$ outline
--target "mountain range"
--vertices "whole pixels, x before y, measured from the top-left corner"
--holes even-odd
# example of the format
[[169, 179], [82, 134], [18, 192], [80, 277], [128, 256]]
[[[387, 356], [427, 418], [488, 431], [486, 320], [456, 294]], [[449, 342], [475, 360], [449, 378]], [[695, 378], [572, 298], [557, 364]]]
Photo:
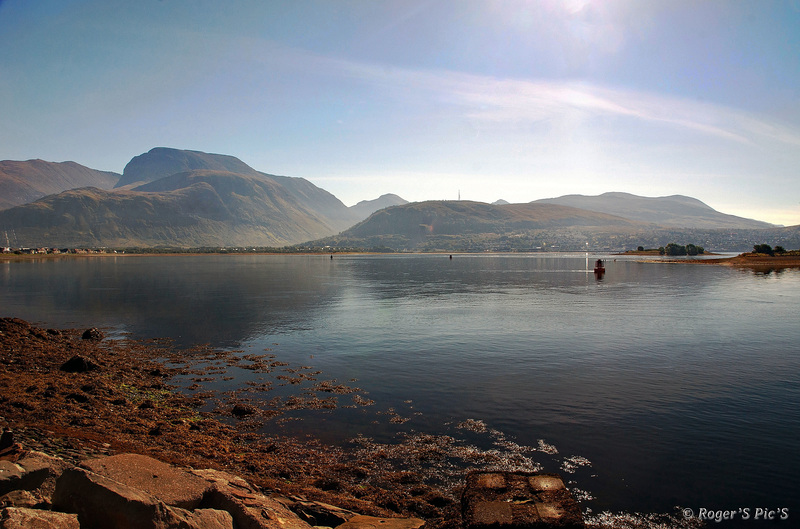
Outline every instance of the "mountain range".
[[[749, 225], [742, 219], [738, 228], [724, 227], [730, 216], [720, 214], [720, 227], [711, 228], [671, 226], [558, 204], [537, 201], [523, 204], [491, 204], [463, 201], [429, 201], [385, 208], [372, 214], [369, 218], [338, 234], [311, 242], [310, 247], [367, 248], [376, 250], [467, 252], [502, 251], [623, 251], [639, 247], [658, 248], [672, 242], [689, 243], [718, 251], [747, 251], [764, 239], [770, 244], [793, 248], [800, 247], [800, 226], [776, 227], [755, 221]], [[660, 201], [662, 207], [674, 200], [681, 204], [687, 197], [664, 197]], [[703, 218], [706, 223], [710, 215], [703, 207]], [[631, 196], [634, 201], [647, 197]]]
[[570, 195], [515, 205], [502, 200], [491, 204], [467, 201], [433, 201], [409, 203], [397, 195], [388, 194], [347, 207], [337, 197], [302, 178], [273, 175], [256, 170], [234, 156], [158, 147], [131, 159], [121, 174], [93, 170], [73, 162], [54, 163], [40, 160], [0, 162], [0, 230], [11, 236], [13, 246], [130, 247], [284, 246], [289, 245], [342, 246], [420, 250], [551, 249], [583, 248], [588, 242], [598, 247], [621, 247], [641, 241], [682, 235], [697, 237], [698, 230], [712, 232], [723, 230], [772, 231], [778, 229], [767, 223], [720, 213], [697, 199], [678, 195], [667, 197], [644, 197], [623, 193], [607, 193], [597, 196]]
[[[302, 178], [273, 175], [257, 171], [233, 156], [164, 148], [156, 148], [133, 158], [112, 182], [100, 178], [100, 172], [80, 183], [87, 186], [56, 193], [26, 204], [0, 211], [0, 228], [11, 233], [18, 246], [144, 247], [171, 246], [187, 247], [252, 245], [257, 246], [280, 246], [298, 243], [336, 233], [360, 221], [378, 208], [405, 202], [397, 196], [390, 195], [349, 208], [333, 195]], [[18, 167], [28, 167], [31, 174], [57, 174], [61, 164], [33, 161], [16, 163]], [[3, 182], [13, 188], [14, 181], [4, 178]], [[94, 170], [82, 168], [87, 175]], [[70, 166], [83, 167], [69, 161]]]

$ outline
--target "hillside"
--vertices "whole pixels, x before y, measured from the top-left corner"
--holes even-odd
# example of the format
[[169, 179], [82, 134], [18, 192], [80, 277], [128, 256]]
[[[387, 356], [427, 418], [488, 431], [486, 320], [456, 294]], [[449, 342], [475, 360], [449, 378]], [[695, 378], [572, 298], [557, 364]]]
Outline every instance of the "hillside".
[[291, 195], [275, 183], [231, 173], [208, 171], [192, 171], [171, 176], [133, 190], [106, 191], [95, 188], [78, 189], [47, 197], [33, 203], [0, 212], [0, 226], [12, 226], [20, 246], [233, 246], [240, 245], [281, 246], [326, 235], [333, 231], [326, 222], [293, 201]]
[[261, 172], [262, 177], [280, 185], [302, 206], [316, 215], [324, 218], [331, 227], [332, 231], [336, 232], [346, 229], [364, 218], [346, 206], [334, 195], [316, 186], [304, 178], [272, 175]]
[[45, 196], [76, 188], [91, 186], [103, 189], [111, 189], [120, 178], [119, 174], [111, 172], [95, 170], [70, 161], [57, 163], [37, 159], [25, 161], [14, 161], [10, 160], [0, 161], [0, 210], [31, 202]]
[[544, 204], [513, 204], [496, 206], [484, 203], [467, 201], [427, 201], [387, 208], [377, 212], [365, 221], [358, 224], [342, 234], [360, 237], [387, 234], [397, 234], [412, 238], [430, 234], [455, 235], [486, 233], [498, 233], [522, 229], [536, 229], [569, 226], [618, 226], [633, 227], [636, 223], [620, 217], [563, 206]]
[[610, 192], [597, 196], [573, 195], [538, 200], [534, 203], [563, 205], [620, 216], [633, 220], [649, 223], [666, 228], [720, 229], [724, 228], [747, 229], [758, 229], [775, 227], [768, 223], [721, 213], [697, 199], [680, 195], [661, 197], [644, 197], [626, 193]]
[[427, 201], [385, 208], [373, 214], [369, 218], [338, 235], [314, 242], [320, 245], [371, 248], [385, 247], [416, 250], [444, 249], [468, 251], [487, 248], [502, 249], [508, 246], [509, 239], [514, 238], [514, 248], [532, 249], [550, 244], [557, 240], [556, 232], [580, 240], [580, 245], [585, 245], [588, 233], [629, 233], [644, 228], [643, 224], [616, 216], [569, 207], [549, 204], [519, 204], [497, 205], [467, 201]]

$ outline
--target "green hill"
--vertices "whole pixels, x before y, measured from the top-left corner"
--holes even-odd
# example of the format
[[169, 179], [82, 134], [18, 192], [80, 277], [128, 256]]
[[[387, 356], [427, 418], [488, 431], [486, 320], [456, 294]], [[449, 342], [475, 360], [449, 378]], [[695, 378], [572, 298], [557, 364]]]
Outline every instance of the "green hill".
[[426, 250], [437, 249], [457, 251], [493, 248], [500, 249], [508, 245], [509, 238], [516, 239], [515, 249], [530, 249], [557, 239], [548, 235], [559, 233], [577, 237], [585, 245], [587, 233], [630, 232], [645, 227], [640, 223], [612, 215], [552, 204], [518, 204], [496, 205], [466, 201], [428, 201], [390, 207], [376, 212], [367, 219], [338, 235], [315, 241], [313, 245], [368, 248], [389, 247], [395, 249]]

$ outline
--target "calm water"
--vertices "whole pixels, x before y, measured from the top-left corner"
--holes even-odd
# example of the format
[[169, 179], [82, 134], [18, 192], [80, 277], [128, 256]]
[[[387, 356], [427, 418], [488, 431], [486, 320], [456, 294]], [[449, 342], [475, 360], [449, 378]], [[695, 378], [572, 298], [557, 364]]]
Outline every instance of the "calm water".
[[[788, 526], [800, 520], [800, 450], [800, 271], [760, 274], [717, 266], [636, 262], [619, 258], [609, 261], [602, 281], [586, 271], [587, 261], [583, 255], [493, 255], [417, 256], [228, 256], [114, 257], [0, 264], [0, 315], [20, 317], [47, 326], [101, 327], [142, 338], [168, 337], [185, 346], [201, 343], [256, 353], [268, 348], [281, 360], [322, 370], [326, 377], [355, 382], [376, 401], [375, 412], [390, 408], [411, 420], [399, 426], [363, 412], [332, 413], [284, 427], [292, 434], [312, 427], [325, 441], [342, 443], [359, 433], [381, 440], [408, 430], [466, 436], [472, 443], [488, 442], [479, 435], [452, 427], [465, 419], [480, 420], [520, 445], [536, 447], [540, 439], [558, 449], [558, 454], [533, 453], [545, 470], [560, 472], [595, 499], [585, 503], [595, 510], [670, 512], [678, 505], [695, 509], [790, 508]], [[592, 462], [572, 472], [563, 470], [573, 455]]]

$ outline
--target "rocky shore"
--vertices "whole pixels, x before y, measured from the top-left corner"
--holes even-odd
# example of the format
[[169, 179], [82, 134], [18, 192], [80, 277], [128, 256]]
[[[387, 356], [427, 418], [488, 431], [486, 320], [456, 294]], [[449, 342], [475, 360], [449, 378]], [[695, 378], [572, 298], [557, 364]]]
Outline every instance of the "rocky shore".
[[[18, 319], [0, 317], [0, 423], [24, 449], [47, 453], [75, 466], [88, 458], [123, 453], [138, 453], [180, 467], [207, 468], [234, 473], [263, 491], [274, 491], [335, 505], [355, 513], [380, 517], [425, 516], [431, 527], [458, 527], [447, 520], [458, 519], [458, 503], [452, 495], [445, 495], [406, 474], [378, 471], [373, 461], [345, 458], [340, 450], [307, 440], [267, 438], [252, 431], [252, 417], [258, 414], [245, 402], [224, 406], [216, 412], [200, 412], [209, 394], [182, 394], [167, 382], [178, 374], [193, 374], [190, 363], [167, 368], [165, 360], [175, 353], [161, 343], [103, 339], [101, 331], [42, 329]], [[319, 406], [312, 398], [292, 405]], [[239, 412], [245, 420], [231, 419]]]
[[213, 469], [182, 469], [143, 455], [129, 453], [85, 459], [77, 465], [39, 451], [26, 450], [17, 442], [0, 453], [0, 527], [4, 529], [19, 528], [56, 529], [160, 528], [191, 529], [302, 529], [336, 527], [342, 529], [370, 529], [376, 527], [391, 529], [418, 529], [426, 523], [419, 518], [365, 516], [321, 502], [312, 501], [302, 496], [267, 493], [234, 474]]
[[[127, 527], [89, 513], [110, 511], [90, 502], [102, 497], [106, 505], [134, 506], [133, 518], [148, 515], [155, 525], [133, 523], [130, 527], [339, 527], [346, 529], [375, 527], [430, 528], [482, 527], [463, 519], [462, 486], [438, 487], [407, 465], [393, 465], [393, 456], [433, 464], [438, 456], [435, 447], [409, 444], [391, 455], [383, 445], [356, 454], [309, 439], [276, 438], [257, 433], [259, 423], [282, 413], [280, 405], [266, 410], [235, 394], [208, 410], [209, 393], [179, 390], [171, 381], [208, 373], [208, 360], [223, 365], [268, 371], [281, 363], [271, 355], [239, 355], [202, 349], [193, 356], [173, 350], [164, 342], [105, 338], [99, 329], [78, 330], [43, 329], [16, 318], [0, 318], [0, 424], [4, 432], [0, 447], [0, 501], [4, 507], [0, 527], [76, 527], [78, 517], [82, 527]], [[191, 485], [193, 502], [164, 498], [165, 489], [155, 489], [165, 475], [182, 476], [173, 481]], [[322, 398], [306, 396], [285, 398], [283, 409], [307, 409], [336, 406], [335, 397]], [[317, 392], [352, 395], [358, 389], [324, 380], [315, 384]], [[53, 526], [13, 521], [36, 515], [49, 520], [57, 510], [64, 513]], [[277, 375], [289, 381], [319, 374], [285, 368], [289, 374]], [[582, 525], [578, 506], [564, 488], [573, 522]], [[369, 405], [365, 398], [354, 395], [353, 402]]]

